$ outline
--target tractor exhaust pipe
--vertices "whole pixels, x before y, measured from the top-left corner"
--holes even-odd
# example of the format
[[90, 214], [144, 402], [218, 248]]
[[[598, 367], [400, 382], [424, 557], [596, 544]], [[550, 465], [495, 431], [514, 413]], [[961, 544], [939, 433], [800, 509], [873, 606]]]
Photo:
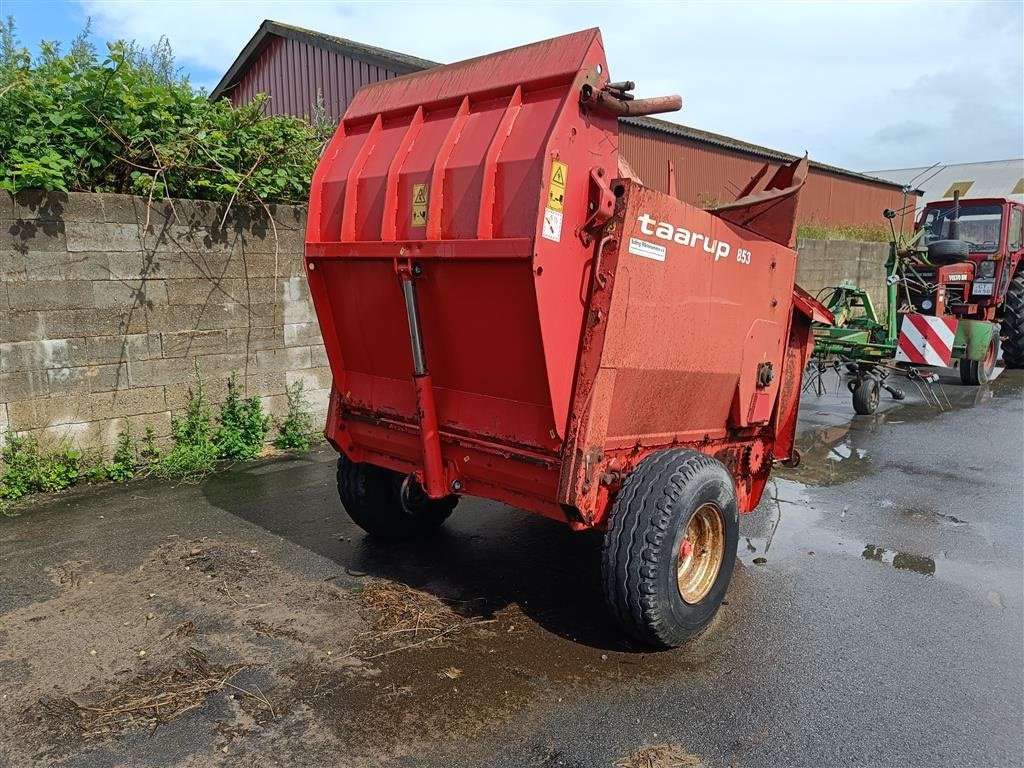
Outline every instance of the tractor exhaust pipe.
[[[626, 92], [624, 87], [634, 85], [629, 81], [612, 84], [599, 91], [589, 84], [582, 85], [580, 96], [580, 104], [621, 116], [640, 116], [678, 111], [682, 106], [682, 98], [678, 95], [636, 99]], [[623, 86], [622, 90], [611, 86]]]

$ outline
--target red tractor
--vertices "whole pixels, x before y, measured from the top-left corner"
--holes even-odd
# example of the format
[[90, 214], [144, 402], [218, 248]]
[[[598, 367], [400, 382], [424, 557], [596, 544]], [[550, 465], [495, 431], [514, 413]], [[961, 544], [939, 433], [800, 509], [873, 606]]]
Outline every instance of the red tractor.
[[[928, 203], [919, 219], [912, 257], [907, 265], [905, 274], [910, 310], [936, 316], [951, 315], [957, 318], [1001, 322], [1002, 358], [1009, 368], [1024, 368], [1024, 204], [1004, 198], [985, 198], [961, 200], [955, 195], [953, 200]], [[996, 364], [998, 350], [995, 344], [984, 360], [960, 360], [961, 379], [967, 384], [978, 384], [988, 380]]]

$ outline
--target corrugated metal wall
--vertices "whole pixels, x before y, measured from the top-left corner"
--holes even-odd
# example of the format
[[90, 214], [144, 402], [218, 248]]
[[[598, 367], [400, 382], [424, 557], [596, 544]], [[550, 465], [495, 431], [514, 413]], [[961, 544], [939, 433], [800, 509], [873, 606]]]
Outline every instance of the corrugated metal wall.
[[267, 109], [270, 114], [285, 114], [309, 118], [320, 92], [325, 104], [327, 117], [333, 121], [339, 120], [356, 91], [363, 85], [399, 76], [396, 72], [329, 51], [301, 41], [274, 36], [269, 44], [231, 93], [231, 101], [236, 104], [243, 104], [262, 92], [271, 96]]
[[[337, 121], [360, 86], [399, 76], [395, 71], [360, 61], [301, 41], [275, 36], [231, 93], [232, 102], [242, 105], [259, 93], [269, 93], [268, 113], [309, 117], [320, 92], [324, 100], [328, 119]], [[620, 151], [647, 186], [667, 192], [669, 159], [675, 167], [677, 193], [682, 200], [699, 205], [730, 201], [765, 162], [757, 157], [672, 135], [625, 125], [620, 130]], [[813, 222], [829, 226], [837, 224], [885, 224], [880, 214], [884, 208], [901, 209], [904, 197], [898, 190], [812, 168], [802, 195], [798, 215], [799, 223]]]
[[[699, 205], [731, 201], [766, 161], [760, 158], [662, 133], [624, 125], [620, 129], [620, 151], [646, 185], [662, 191], [668, 190], [668, 161], [672, 161], [675, 171], [677, 194], [684, 201]], [[895, 189], [811, 168], [801, 197], [798, 218], [799, 223], [812, 222], [830, 226], [840, 224], [885, 225], [881, 212], [886, 208], [899, 209], [903, 207], [903, 194]]]

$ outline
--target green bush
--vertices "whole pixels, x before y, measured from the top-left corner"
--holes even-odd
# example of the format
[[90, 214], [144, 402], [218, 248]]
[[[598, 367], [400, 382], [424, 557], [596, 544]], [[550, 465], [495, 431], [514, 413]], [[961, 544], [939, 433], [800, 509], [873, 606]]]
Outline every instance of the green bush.
[[270, 418], [263, 413], [260, 399], [254, 396], [247, 399], [241, 399], [237, 379], [237, 373], [233, 372], [229, 380], [227, 398], [220, 408], [219, 425], [215, 440], [220, 457], [237, 460], [247, 460], [256, 457], [263, 448], [270, 425]]
[[316, 435], [308, 405], [304, 393], [304, 386], [302, 380], [297, 380], [295, 384], [286, 388], [288, 407], [284, 418], [275, 420], [279, 433], [273, 442], [274, 446], [282, 450], [305, 451], [309, 450]]
[[42, 42], [40, 55], [34, 59], [16, 38], [13, 18], [0, 25], [0, 188], [13, 192], [31, 188], [66, 191], [79, 190], [212, 200], [306, 202], [311, 175], [330, 130], [296, 118], [265, 115], [264, 97], [233, 109], [227, 99], [212, 103], [179, 74], [166, 39], [147, 51], [123, 41], [108, 44], [106, 56], [101, 59], [88, 41], [87, 28], [64, 54], [57, 43]]
[[131, 435], [130, 424], [118, 437], [118, 442], [111, 462], [104, 464], [103, 468], [106, 479], [115, 482], [125, 482], [135, 476], [137, 465], [135, 448]]
[[82, 466], [82, 453], [65, 444], [56, 450], [46, 453], [41, 451], [36, 440], [9, 433], [0, 456], [4, 462], [3, 474], [0, 478], [0, 499], [15, 501], [30, 493], [59, 491], [73, 485], [79, 477]]
[[205, 391], [205, 383], [197, 362], [195, 368], [195, 387], [190, 389], [184, 416], [172, 416], [172, 435], [174, 444], [170, 451], [157, 462], [154, 469], [157, 475], [165, 479], [178, 479], [195, 482], [214, 470], [219, 450], [214, 438], [215, 432], [212, 420], [212, 409]]

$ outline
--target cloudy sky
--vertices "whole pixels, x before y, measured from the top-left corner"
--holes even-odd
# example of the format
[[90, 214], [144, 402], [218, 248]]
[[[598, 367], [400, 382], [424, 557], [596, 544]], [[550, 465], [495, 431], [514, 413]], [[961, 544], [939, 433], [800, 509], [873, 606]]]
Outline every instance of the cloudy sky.
[[0, 0], [0, 15], [13, 15], [24, 44], [44, 38], [70, 39], [90, 16], [96, 41], [123, 38], [149, 45], [165, 34], [195, 85], [215, 85], [265, 17], [446, 63], [596, 25], [602, 27], [612, 78], [636, 80], [639, 95], [682, 94], [685, 108], [667, 119], [793, 153], [861, 171], [1023, 157], [1024, 147], [1024, 4], [1019, 0], [984, 2], [607, 2], [430, 3], [342, 2], [246, 2], [127, 0]]

